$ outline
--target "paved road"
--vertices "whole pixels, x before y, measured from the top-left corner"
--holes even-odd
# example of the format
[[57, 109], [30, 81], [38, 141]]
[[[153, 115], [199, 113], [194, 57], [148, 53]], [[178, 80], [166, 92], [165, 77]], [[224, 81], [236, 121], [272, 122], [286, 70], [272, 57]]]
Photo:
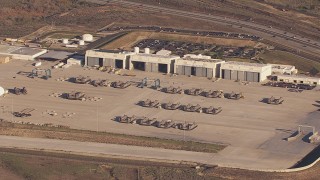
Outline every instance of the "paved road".
[[284, 31], [276, 28], [269, 28], [269, 27], [251, 22], [237, 20], [225, 17], [210, 15], [199, 13], [190, 12], [162, 7], [158, 6], [147, 5], [133, 2], [120, 0], [86, 0], [86, 1], [98, 3], [103, 4], [111, 3], [115, 3], [123, 5], [129, 7], [138, 7], [148, 11], [155, 12], [159, 12], [179, 16], [186, 17], [198, 20], [203, 20], [220, 24], [227, 25], [234, 25], [233, 28], [240, 28], [248, 32], [277, 43], [285, 45], [290, 48], [296, 49], [298, 54], [302, 52], [310, 54], [316, 56], [320, 57], [320, 42], [303, 37], [297, 35], [292, 33]]
[[0, 147], [9, 148], [16, 148], [36, 150], [59, 151], [63, 151], [84, 154], [101, 156], [105, 155], [112, 156], [133, 157], [135, 158], [148, 159], [167, 160], [176, 161], [182, 161], [202, 163], [215, 165], [213, 158], [216, 154], [206, 153], [202, 153], [186, 151], [171, 150], [165, 149], [144, 147], [109, 144], [86, 142], [81, 142], [65, 140], [44, 139], [38, 138], [31, 138], [11, 136], [0, 136]]

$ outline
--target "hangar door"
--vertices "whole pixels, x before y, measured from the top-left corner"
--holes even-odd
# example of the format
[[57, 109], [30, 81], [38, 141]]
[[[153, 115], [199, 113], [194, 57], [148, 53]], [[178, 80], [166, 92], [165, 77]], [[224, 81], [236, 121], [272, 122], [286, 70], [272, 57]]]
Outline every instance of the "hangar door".
[[238, 72], [235, 70], [231, 70], [230, 73], [231, 74], [230, 77], [231, 80], [238, 80]]
[[115, 67], [115, 60], [110, 58], [105, 58], [104, 61], [103, 66], [110, 66]]
[[222, 69], [222, 75], [224, 79], [230, 80], [231, 78], [231, 71], [229, 70], [224, 69], [223, 71]]
[[151, 72], [158, 72], [158, 64], [156, 63], [150, 63], [151, 65]]
[[145, 63], [145, 71], [148, 72], [158, 72], [158, 64], [156, 63]]
[[254, 73], [254, 78], [253, 76], [254, 82], [260, 82], [260, 73]]
[[192, 75], [192, 69], [191, 71], [192, 67], [188, 66], [184, 66], [184, 74], [188, 76]]
[[254, 73], [252, 72], [246, 72], [246, 81], [253, 82], [254, 82]]
[[245, 72], [243, 71], [238, 71], [237, 75], [238, 73], [238, 80], [242, 81], [246, 81], [246, 79]]
[[207, 68], [207, 73], [206, 77], [211, 78], [213, 78], [213, 69], [209, 68]]
[[93, 57], [87, 57], [87, 66], [94, 66], [99, 65], [99, 58]]
[[197, 67], [196, 68], [196, 74], [195, 72], [196, 76], [201, 77], [206, 77], [207, 75], [207, 68]]
[[177, 65], [176, 68], [176, 74], [181, 75], [185, 75], [184, 68], [185, 67], [181, 65]]

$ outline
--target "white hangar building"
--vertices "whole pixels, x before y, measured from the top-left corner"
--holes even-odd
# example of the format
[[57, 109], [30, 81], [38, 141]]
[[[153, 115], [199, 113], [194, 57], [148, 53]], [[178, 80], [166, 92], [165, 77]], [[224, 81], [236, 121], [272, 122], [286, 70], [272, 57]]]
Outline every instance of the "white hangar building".
[[180, 75], [192, 75], [200, 77], [208, 77], [206, 78], [220, 77], [220, 68], [221, 64], [225, 62], [225, 61], [217, 59], [209, 59], [193, 58], [189, 56], [185, 56], [184, 58], [178, 59], [175, 62], [175, 69], [174, 73]]
[[132, 55], [131, 55], [130, 59], [129, 68], [131, 70], [135, 69], [144, 71], [149, 72], [156, 72], [165, 73], [169, 74], [174, 72], [174, 65], [176, 60], [180, 58], [179, 56], [164, 55], [150, 54], [149, 55], [148, 50], [147, 49], [145, 53], [140, 53]]
[[254, 63], [236, 62], [227, 62], [222, 64], [221, 63], [220, 77], [224, 79], [232, 80], [236, 80], [254, 82], [261, 82], [267, 79], [267, 77], [271, 75], [272, 73], [272, 65]]
[[121, 51], [101, 50], [88, 50], [86, 51], [85, 60], [85, 66], [110, 66], [121, 69], [128, 69], [129, 67], [129, 63], [130, 55], [136, 54], [133, 52]]

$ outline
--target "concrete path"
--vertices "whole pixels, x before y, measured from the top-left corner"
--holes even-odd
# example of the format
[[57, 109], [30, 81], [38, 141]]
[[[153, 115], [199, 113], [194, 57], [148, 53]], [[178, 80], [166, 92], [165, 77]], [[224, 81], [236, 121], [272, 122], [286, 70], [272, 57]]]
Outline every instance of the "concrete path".
[[121, 145], [86, 142], [81, 142], [65, 140], [44, 139], [38, 138], [31, 138], [11, 136], [0, 136], [0, 147], [9, 148], [17, 148], [35, 150], [60, 151], [64, 151], [68, 152], [92, 155], [96, 155], [121, 156], [138, 158], [145, 159], [167, 160], [176, 161], [183, 161], [210, 164], [214, 165], [212, 158], [216, 155], [215, 154], [207, 153], [202, 153], [186, 151], [174, 150], [155, 148]]

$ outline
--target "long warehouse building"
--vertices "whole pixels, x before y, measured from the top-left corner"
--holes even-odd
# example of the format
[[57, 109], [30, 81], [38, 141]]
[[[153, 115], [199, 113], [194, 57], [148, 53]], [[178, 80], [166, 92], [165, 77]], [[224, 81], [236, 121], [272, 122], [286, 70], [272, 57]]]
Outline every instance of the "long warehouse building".
[[9, 56], [13, 59], [24, 60], [31, 60], [31, 61], [40, 56], [48, 52], [47, 51], [46, 49], [41, 49], [25, 47], [18, 46], [0, 45], [0, 55]]
[[272, 65], [254, 63], [236, 62], [227, 62], [222, 64], [221, 63], [221, 68], [220, 72], [221, 76], [219, 76], [223, 79], [232, 80], [246, 81], [251, 82], [261, 82], [267, 79], [267, 77], [271, 75], [272, 73]]

